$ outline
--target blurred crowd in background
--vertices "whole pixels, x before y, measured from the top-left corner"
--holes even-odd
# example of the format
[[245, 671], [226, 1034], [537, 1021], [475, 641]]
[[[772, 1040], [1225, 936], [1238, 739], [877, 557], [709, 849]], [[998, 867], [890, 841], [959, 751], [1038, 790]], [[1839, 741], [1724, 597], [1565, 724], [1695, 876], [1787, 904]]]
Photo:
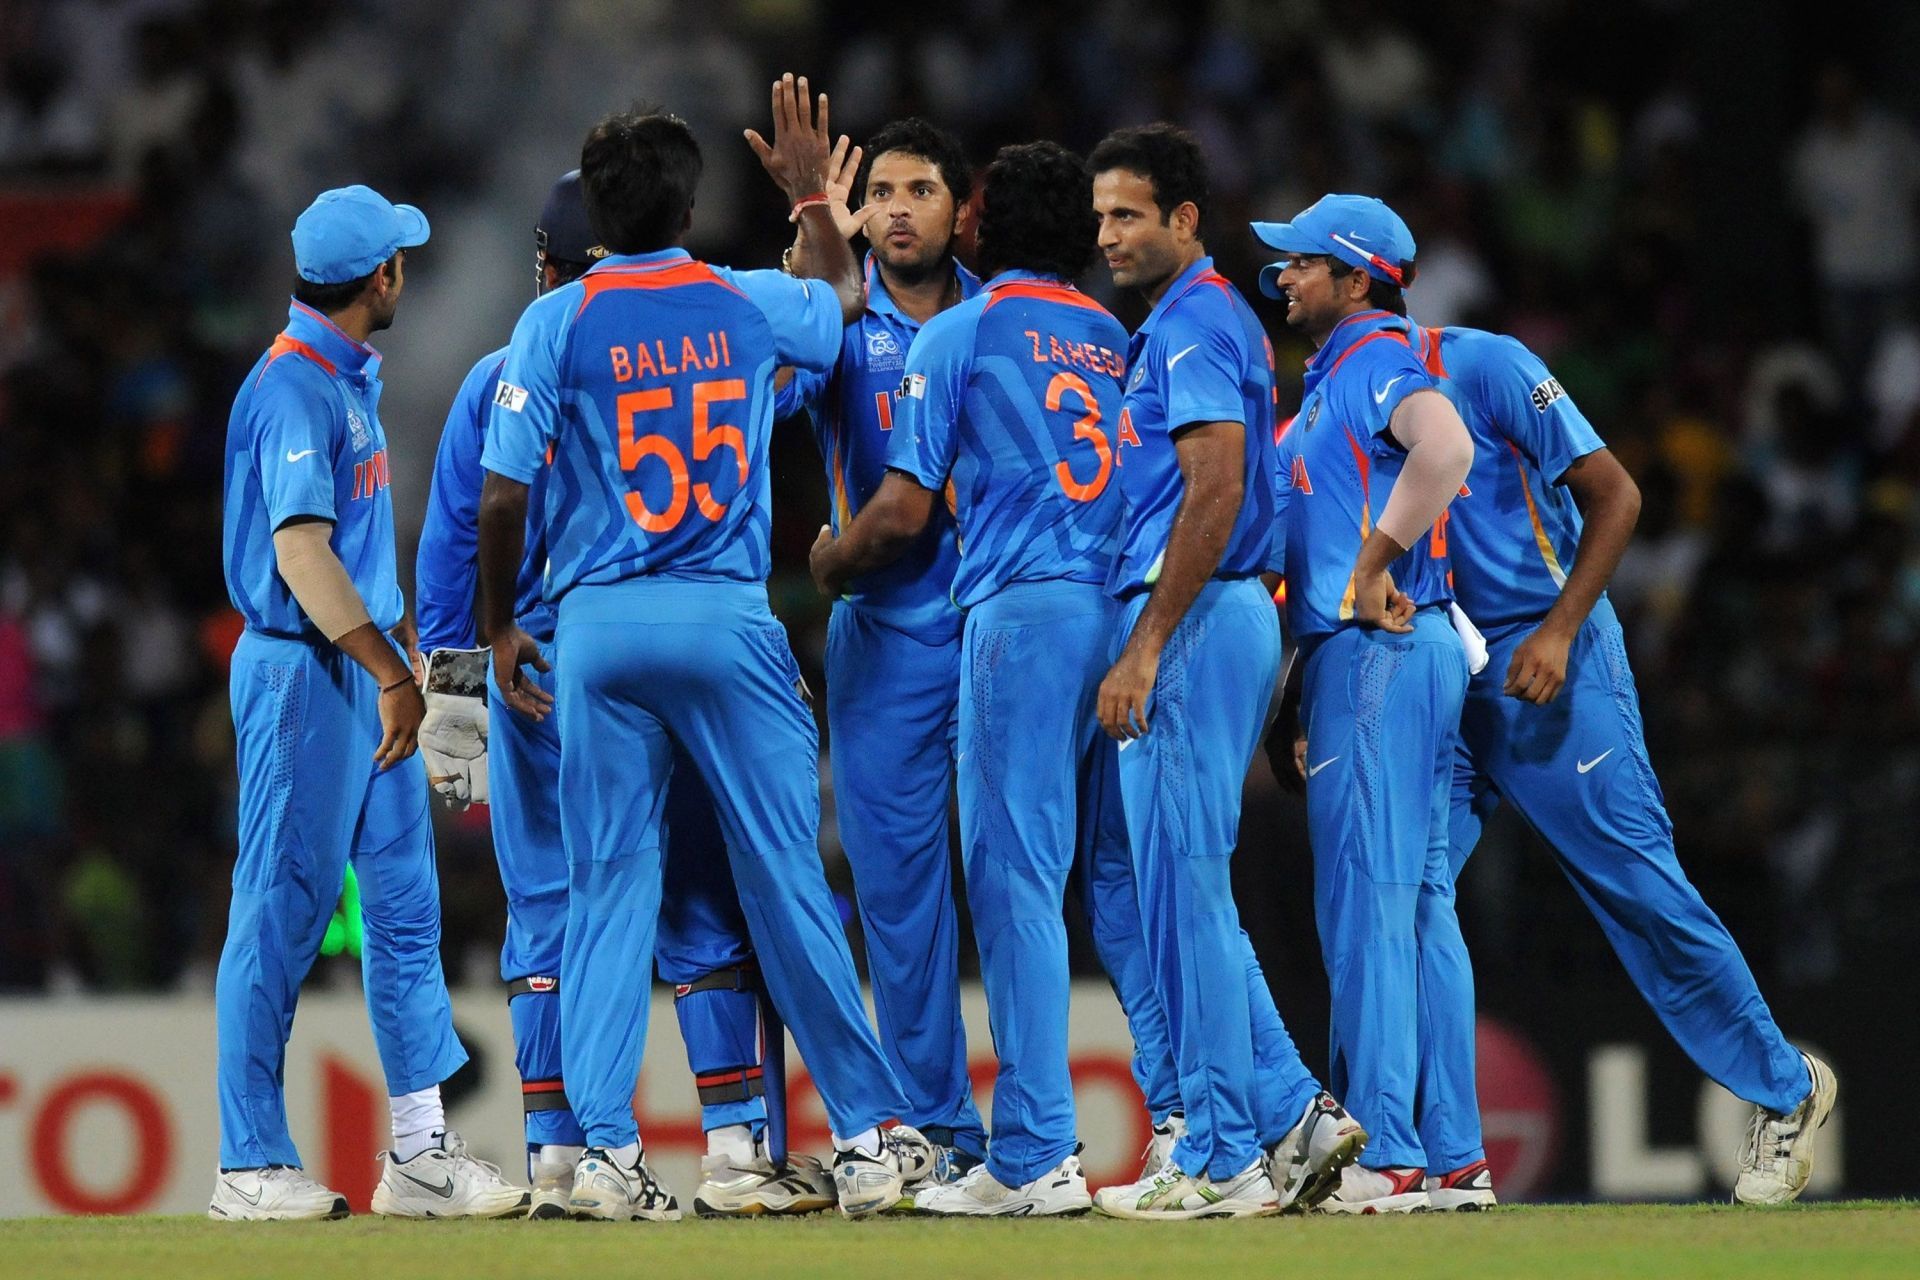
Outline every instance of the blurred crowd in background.
[[[1615, 586], [1684, 863], [1739, 937], [1768, 991], [1817, 992], [1857, 966], [1914, 958], [1920, 879], [1912, 834], [1920, 813], [1920, 93], [1890, 55], [1920, 35], [1909, 6], [1706, 2], [1246, 0], [1177, 5], [1121, 0], [1039, 6], [980, 0], [917, 9], [815, 0], [485, 0], [448, 7], [370, 0], [14, 0], [0, 5], [0, 567], [0, 991], [209, 989], [223, 931], [236, 811], [225, 664], [239, 626], [221, 586], [219, 486], [227, 411], [240, 378], [283, 320], [293, 217], [320, 188], [360, 180], [429, 211], [435, 241], [409, 260], [407, 298], [383, 349], [405, 580], [441, 417], [467, 365], [503, 340], [530, 291], [532, 210], [598, 114], [639, 98], [687, 115], [708, 152], [692, 248], [734, 266], [772, 265], [791, 232], [738, 134], [766, 122], [766, 84], [781, 70], [809, 71], [832, 94], [834, 126], [859, 136], [896, 114], [922, 113], [960, 133], [982, 166], [1000, 144], [1049, 136], [1084, 151], [1113, 126], [1170, 118], [1201, 136], [1213, 167], [1207, 245], [1248, 294], [1259, 262], [1244, 222], [1289, 215], [1329, 189], [1382, 195], [1407, 218], [1420, 244], [1415, 320], [1512, 332], [1541, 354], [1640, 483], [1646, 506]], [[1484, 992], [1544, 967], [1566, 982], [1592, 970], [1630, 1000], [1576, 901], [1513, 823], [1492, 828], [1461, 895]], [[1243, 911], [1276, 983], [1318, 981], [1303, 823], [1257, 763], [1237, 866]], [[775, 602], [816, 685], [827, 610], [805, 578], [805, 554], [827, 505], [810, 437], [792, 429], [775, 444]], [[454, 979], [493, 979], [504, 911], [481, 809], [440, 823], [448, 965]], [[1297, 400], [1304, 345], [1256, 298], [1280, 354], [1283, 400]], [[1096, 270], [1085, 284], [1133, 324], [1145, 313]], [[850, 891], [829, 820], [822, 841], [838, 884]]]

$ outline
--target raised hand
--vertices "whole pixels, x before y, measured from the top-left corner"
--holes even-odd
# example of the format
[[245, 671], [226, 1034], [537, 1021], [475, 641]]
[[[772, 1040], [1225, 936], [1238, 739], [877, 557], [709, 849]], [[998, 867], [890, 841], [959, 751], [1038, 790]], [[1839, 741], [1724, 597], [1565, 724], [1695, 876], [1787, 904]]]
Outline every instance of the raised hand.
[[773, 141], [769, 144], [755, 129], [744, 130], [744, 137], [768, 173], [793, 201], [826, 193], [830, 178], [838, 175], [829, 170], [833, 149], [827, 124], [829, 112], [827, 95], [820, 93], [816, 107], [807, 79], [787, 73], [772, 85]]

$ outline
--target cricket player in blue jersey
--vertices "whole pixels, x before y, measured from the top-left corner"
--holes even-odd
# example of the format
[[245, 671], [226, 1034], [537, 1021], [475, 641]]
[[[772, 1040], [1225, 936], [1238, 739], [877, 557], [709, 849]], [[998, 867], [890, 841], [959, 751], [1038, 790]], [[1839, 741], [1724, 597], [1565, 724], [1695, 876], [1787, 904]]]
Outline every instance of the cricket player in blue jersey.
[[[828, 214], [826, 112], [790, 75], [774, 85], [775, 140], [748, 139], [810, 229], [817, 280], [709, 267], [677, 247], [689, 227], [701, 153], [685, 122], [664, 114], [614, 114], [588, 133], [579, 167], [592, 231], [609, 253], [580, 279], [535, 299], [515, 329], [486, 436], [479, 538], [482, 597], [496, 684], [515, 712], [559, 719], [561, 819], [571, 876], [561, 995], [566, 1090], [587, 1139], [568, 1205], [577, 1216], [636, 1218], [648, 1184], [629, 1098], [641, 1056], [662, 887], [662, 814], [677, 753], [687, 757], [712, 794], [762, 974], [820, 1088], [838, 1151], [833, 1171], [842, 1213], [857, 1218], [892, 1207], [934, 1161], [926, 1140], [896, 1118], [906, 1102], [868, 1024], [849, 950], [818, 859], [817, 735], [784, 630], [768, 608], [769, 448], [776, 367], [828, 368], [839, 353], [842, 328], [862, 307], [858, 264]], [[545, 599], [557, 606], [551, 696], [519, 670], [549, 665], [513, 615], [532, 483], [544, 474]]]
[[1367, 1150], [1319, 1209], [1339, 1213], [1406, 1212], [1429, 1207], [1425, 1176], [1469, 1167], [1484, 1158], [1476, 1097], [1471, 1023], [1450, 1041], [1419, 1034], [1439, 1012], [1471, 1004], [1471, 969], [1456, 917], [1447, 849], [1452, 752], [1469, 672], [1464, 646], [1449, 616], [1444, 516], [1472, 461], [1474, 447], [1458, 414], [1410, 350], [1401, 317], [1416, 247], [1403, 222], [1378, 199], [1329, 194], [1286, 224], [1254, 223], [1255, 237], [1288, 257], [1261, 272], [1262, 290], [1287, 302], [1287, 320], [1319, 348], [1307, 367], [1302, 408], [1280, 441], [1278, 561], [1286, 581], [1286, 619], [1304, 673], [1300, 715], [1309, 746], [1307, 809], [1315, 862], [1316, 912], [1332, 1000], [1331, 1085], [1371, 1136]]
[[1080, 869], [1096, 942], [1141, 1046], [1165, 1021], [1150, 986], [1117, 793], [1117, 754], [1094, 715], [1117, 609], [1105, 593], [1125, 501], [1112, 481], [1126, 334], [1111, 315], [1068, 283], [1089, 267], [1095, 243], [1089, 181], [1082, 161], [1052, 142], [1003, 148], [986, 174], [979, 246], [992, 275], [982, 293], [928, 320], [908, 353], [886, 475], [859, 515], [836, 536], [824, 528], [811, 556], [815, 580], [828, 595], [896, 560], [921, 538], [950, 483], [963, 548], [952, 597], [967, 614], [960, 662], [958, 785], [964, 867], [999, 1069], [986, 1162], [956, 1181], [922, 1188], [914, 1203], [923, 1212], [974, 1216], [1071, 1214], [1092, 1207], [1079, 1161], [1067, 1045], [1069, 976], [1063, 909], [1069, 878]]
[[[1475, 441], [1475, 458], [1465, 494], [1450, 507], [1447, 530], [1456, 597], [1485, 634], [1491, 661], [1469, 683], [1452, 793], [1451, 864], [1456, 875], [1476, 845], [1485, 817], [1503, 801], [1511, 804], [1550, 847], [1655, 1013], [1701, 1070], [1756, 1108], [1742, 1152], [1735, 1197], [1754, 1204], [1796, 1199], [1811, 1177], [1815, 1135], [1834, 1105], [1837, 1084], [1828, 1065], [1795, 1049], [1781, 1034], [1734, 939], [1687, 879], [1676, 856], [1671, 823], [1649, 759], [1622, 631], [1604, 590], [1632, 535], [1639, 508], [1638, 488], [1544, 364], [1516, 339], [1465, 328], [1418, 329], [1409, 332], [1416, 354], [1456, 405]], [[1436, 1208], [1493, 1202], [1492, 1184], [1483, 1164], [1448, 1185], [1429, 1183]], [[1451, 1017], [1470, 1027], [1470, 1004]]]
[[1366, 1133], [1311, 1076], [1286, 1030], [1232, 900], [1230, 859], [1238, 840], [1241, 792], [1280, 664], [1279, 623], [1259, 576], [1270, 559], [1275, 500], [1273, 421], [1275, 390], [1270, 345], [1250, 307], [1207, 257], [1200, 232], [1208, 185], [1204, 155], [1194, 137], [1170, 125], [1154, 125], [1110, 134], [1089, 159], [1102, 249], [1118, 286], [1139, 289], [1154, 307], [1131, 341], [1114, 474], [1130, 505], [1109, 587], [1122, 609], [1113, 665], [1098, 691], [1100, 722], [1120, 744], [1120, 782], [1156, 986], [1172, 1029], [1186, 1124], [1166, 1163], [1130, 1186], [1104, 1188], [1095, 1203], [1113, 1216], [1158, 1220], [1258, 1215], [1325, 1199], [1366, 1143]]
[[528, 1194], [473, 1158], [445, 1124], [439, 1085], [467, 1060], [454, 1029], [439, 956], [440, 909], [424, 772], [414, 753], [424, 707], [410, 663], [415, 641], [397, 579], [387, 443], [378, 414], [380, 357], [367, 340], [391, 324], [403, 289], [405, 249], [426, 243], [430, 228], [420, 211], [357, 185], [322, 193], [297, 220], [292, 234], [297, 276], [287, 327], [251, 370], [233, 405], [226, 445], [223, 556], [228, 595], [246, 623], [231, 662], [230, 685], [239, 777], [239, 841], [228, 927], [216, 983], [221, 1164], [208, 1215], [221, 1221], [345, 1217], [347, 1200], [306, 1175], [288, 1131], [282, 1070], [299, 988], [316, 957], [351, 859], [362, 893], [364, 990], [391, 1098], [395, 1141], [372, 1204], [378, 1212], [424, 1217], [415, 1189], [428, 1188], [435, 1216], [502, 1216], [524, 1210]]
[[[826, 653], [826, 695], [836, 811], [841, 839], [854, 875], [880, 1040], [908, 1096], [907, 1120], [941, 1150], [937, 1178], [947, 1180], [980, 1163], [987, 1136], [973, 1097], [959, 998], [959, 933], [950, 866], [948, 807], [953, 776], [962, 615], [950, 596], [959, 557], [952, 517], [941, 505], [899, 561], [852, 582], [832, 609]], [[906, 352], [926, 320], [979, 291], [980, 281], [953, 258], [953, 243], [968, 215], [972, 171], [957, 140], [922, 119], [885, 125], [862, 150], [836, 156], [843, 176], [828, 184], [839, 232], [867, 236], [865, 310], [845, 331], [838, 360], [830, 371], [795, 371], [781, 386], [775, 418], [806, 412], [827, 468], [833, 530], [843, 531], [882, 482]], [[789, 266], [806, 262], [804, 233], [789, 252]], [[857, 190], [863, 206], [849, 212], [847, 195]]]
[[[508, 930], [501, 957], [523, 1090], [533, 1218], [565, 1217], [584, 1136], [567, 1100], [561, 1064], [560, 993], [568, 877], [559, 818], [560, 738], [556, 720], [531, 721], [489, 701], [475, 623], [478, 513], [486, 426], [507, 351], [483, 356], [462, 384], [441, 437], [416, 566], [420, 644], [428, 656], [428, 710], [419, 735], [431, 785], [453, 806], [487, 801], [508, 907]], [[697, 771], [678, 762], [668, 802], [666, 894], [655, 953], [660, 976], [675, 987], [675, 1009], [698, 1087], [708, 1147], [695, 1210], [713, 1215], [804, 1212], [832, 1207], [832, 1182], [819, 1162], [799, 1156], [777, 1169], [767, 1156], [758, 1010], [750, 947], [719, 831]], [[591, 235], [577, 170], [553, 184], [535, 229], [537, 294], [576, 280], [607, 253]], [[516, 619], [551, 657], [555, 612], [541, 597], [546, 558], [543, 528], [530, 522], [516, 594]], [[440, 672], [459, 665], [471, 669], [470, 690], [440, 692]], [[679, 1214], [675, 1198], [656, 1186], [647, 1216], [667, 1220]], [[543, 496], [544, 473], [530, 487], [530, 506]], [[537, 677], [551, 693], [550, 674]]]

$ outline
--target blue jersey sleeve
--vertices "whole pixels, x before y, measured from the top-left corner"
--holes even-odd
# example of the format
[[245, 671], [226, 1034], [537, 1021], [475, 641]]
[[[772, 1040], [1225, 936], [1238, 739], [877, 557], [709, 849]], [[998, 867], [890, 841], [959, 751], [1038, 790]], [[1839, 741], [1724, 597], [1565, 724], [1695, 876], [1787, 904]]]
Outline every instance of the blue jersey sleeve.
[[336, 393], [323, 374], [302, 377], [297, 363], [284, 370], [269, 367], [252, 402], [251, 446], [266, 505], [270, 531], [298, 517], [316, 517], [331, 522], [337, 519], [335, 480], [336, 455], [343, 442], [335, 407]]
[[1164, 362], [1159, 374], [1165, 402], [1165, 423], [1170, 435], [1189, 425], [1210, 422], [1243, 422], [1247, 415], [1241, 391], [1242, 372], [1246, 364], [1246, 352], [1240, 348], [1244, 335], [1238, 323], [1225, 323], [1182, 307], [1163, 318], [1156, 332], [1158, 355], [1148, 355]]
[[1594, 429], [1541, 360], [1516, 339], [1502, 335], [1479, 365], [1474, 391], [1488, 409], [1499, 430], [1514, 443], [1548, 481], [1557, 484], [1573, 461], [1606, 447]]
[[1290, 439], [1292, 420], [1289, 419], [1276, 430], [1276, 454], [1274, 474], [1275, 501], [1272, 539], [1266, 570], [1285, 576], [1286, 571], [1287, 523], [1293, 488], [1293, 475], [1297, 438]]
[[1408, 345], [1390, 336], [1369, 342], [1351, 353], [1351, 359], [1356, 368], [1349, 370], [1345, 388], [1345, 407], [1352, 420], [1364, 424], [1369, 435], [1379, 436], [1387, 433], [1393, 414], [1406, 397], [1422, 390], [1437, 390], [1437, 383]]
[[831, 376], [829, 372], [792, 367], [790, 376], [785, 385], [777, 389], [773, 415], [776, 421], [804, 411], [817, 417]]
[[905, 371], [895, 412], [895, 426], [887, 453], [887, 467], [909, 474], [925, 488], [939, 490], [946, 484], [957, 457], [959, 418], [965, 398], [970, 369], [973, 326], [951, 310], [931, 319], [913, 340], [905, 360]]
[[488, 356], [469, 373], [451, 407], [438, 446], [416, 561], [415, 605], [420, 647], [424, 651], [442, 647], [472, 647], [476, 634], [473, 610], [477, 573], [477, 517], [484, 472], [481, 465], [487, 417], [503, 362], [499, 356]]
[[516, 326], [492, 401], [482, 461], [483, 468], [530, 486], [544, 464], [548, 445], [556, 436], [559, 424], [559, 359], [568, 321], [578, 308], [582, 292], [576, 283], [540, 297], [525, 310]]
[[730, 271], [713, 268], [745, 294], [764, 314], [774, 334], [777, 364], [823, 373], [832, 369], [839, 356], [843, 326], [839, 299], [832, 288], [823, 280], [795, 278], [777, 270]]

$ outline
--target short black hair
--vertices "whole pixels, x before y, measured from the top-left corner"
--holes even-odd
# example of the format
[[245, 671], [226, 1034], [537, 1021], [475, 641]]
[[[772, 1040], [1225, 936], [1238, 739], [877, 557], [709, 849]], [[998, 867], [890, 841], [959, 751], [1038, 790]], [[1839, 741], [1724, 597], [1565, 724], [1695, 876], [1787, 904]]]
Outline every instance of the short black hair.
[[1209, 176], [1204, 152], [1197, 138], [1190, 132], [1166, 122], [1115, 130], [1099, 143], [1091, 154], [1088, 167], [1095, 174], [1121, 168], [1148, 179], [1164, 225], [1170, 221], [1172, 211], [1184, 203], [1193, 202], [1203, 224], [1209, 201]]
[[358, 300], [382, 269], [392, 267], [399, 254], [397, 250], [394, 256], [367, 274], [351, 280], [335, 283], [316, 283], [296, 275], [293, 290], [295, 300], [324, 314], [330, 316], [344, 310]]
[[880, 156], [894, 152], [906, 153], [928, 161], [936, 168], [952, 195], [957, 208], [966, 204], [972, 195], [972, 167], [959, 140], [951, 133], [918, 116], [893, 121], [881, 127], [865, 144], [862, 168], [858, 176], [852, 203], [858, 207], [870, 180], [873, 164]]
[[1093, 212], [1091, 172], [1077, 155], [1054, 142], [1045, 141], [1002, 147], [986, 172], [979, 232], [979, 252], [986, 275], [1009, 269], [1020, 269], [1074, 280], [1091, 268], [1097, 254], [1098, 216]]
[[[1398, 316], [1406, 316], [1408, 311], [1403, 288], [1412, 284], [1417, 273], [1415, 262], [1409, 259], [1396, 264], [1401, 270], [1404, 283], [1399, 286], [1368, 273], [1369, 285], [1367, 301], [1370, 308], [1387, 311]], [[1342, 279], [1360, 268], [1328, 254], [1329, 273], [1336, 279]]]
[[704, 164], [698, 143], [685, 120], [657, 109], [638, 107], [610, 115], [595, 125], [583, 143], [579, 167], [589, 223], [597, 239], [612, 253], [627, 254], [650, 252], [669, 247], [680, 240]]

